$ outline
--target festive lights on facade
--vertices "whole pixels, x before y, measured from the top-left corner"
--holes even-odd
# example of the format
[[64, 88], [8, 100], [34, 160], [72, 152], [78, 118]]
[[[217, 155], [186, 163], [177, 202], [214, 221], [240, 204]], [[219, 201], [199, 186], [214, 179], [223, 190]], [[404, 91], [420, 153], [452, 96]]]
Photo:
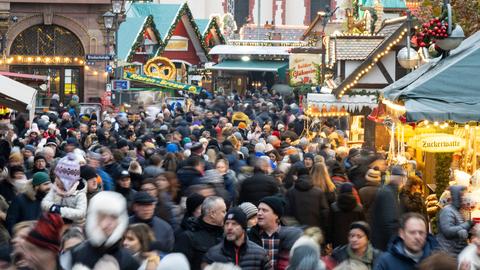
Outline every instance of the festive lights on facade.
[[30, 56], [14, 55], [4, 59], [0, 59], [0, 65], [7, 64], [53, 64], [51, 63], [59, 64], [82, 65], [84, 65], [85, 61], [77, 57], [71, 58], [73, 57], [55, 56], [51, 57], [47, 56]]
[[387, 47], [383, 51], [376, 54], [372, 60], [372, 62], [362, 70], [358, 72], [353, 83], [346, 84], [342, 89], [339, 94], [339, 98], [342, 98], [346, 91], [347, 91], [352, 88], [358, 83], [359, 79], [368, 73], [375, 65], [380, 59], [389, 53], [393, 47], [400, 43], [407, 32], [407, 28], [404, 28], [397, 38], [389, 43]]

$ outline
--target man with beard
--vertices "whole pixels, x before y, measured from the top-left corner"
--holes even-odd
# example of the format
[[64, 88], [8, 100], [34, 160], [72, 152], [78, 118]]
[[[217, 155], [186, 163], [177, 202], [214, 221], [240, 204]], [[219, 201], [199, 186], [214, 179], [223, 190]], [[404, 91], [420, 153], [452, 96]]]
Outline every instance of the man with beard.
[[15, 256], [20, 257], [22, 261], [22, 267], [19, 269], [44, 270], [57, 270], [61, 269], [58, 260], [58, 255], [60, 250], [61, 238], [60, 232], [64, 224], [60, 215], [51, 213], [45, 213], [40, 218], [34, 228], [29, 232], [24, 241], [19, 241], [16, 248]]
[[210, 248], [204, 257], [202, 267], [215, 262], [226, 263], [232, 263], [240, 267], [245, 270], [256, 270], [271, 269], [270, 261], [265, 250], [261, 247], [253, 242], [248, 240], [246, 232], [247, 226], [247, 217], [240, 207], [236, 207], [229, 210], [225, 217], [224, 228], [224, 241]]
[[90, 201], [86, 221], [85, 231], [88, 239], [60, 257], [63, 269], [98, 269], [121, 270], [135, 270], [139, 268], [139, 264], [127, 250], [121, 246], [122, 238], [128, 226], [128, 217], [125, 199], [120, 194], [109, 191], [103, 191], [94, 196]]
[[36, 220], [41, 214], [41, 202], [50, 189], [51, 187], [51, 182], [48, 174], [44, 172], [38, 172], [33, 175], [31, 183], [27, 184], [26, 191], [17, 195], [11, 204], [8, 210], [6, 220], [7, 229], [11, 232], [14, 225], [20, 222], [30, 220]]

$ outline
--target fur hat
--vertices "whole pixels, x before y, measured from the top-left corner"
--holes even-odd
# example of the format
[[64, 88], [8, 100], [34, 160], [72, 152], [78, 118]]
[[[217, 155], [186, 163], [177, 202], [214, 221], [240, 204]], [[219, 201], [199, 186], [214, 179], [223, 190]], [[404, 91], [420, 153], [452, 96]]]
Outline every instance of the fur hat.
[[[102, 191], [97, 194], [90, 200], [87, 213], [85, 231], [90, 243], [95, 247], [99, 247], [102, 246], [107, 248], [112, 246], [121, 240], [128, 226], [129, 220], [128, 221], [127, 204], [125, 198], [119, 193], [111, 191]], [[108, 236], [104, 234], [103, 230], [98, 225], [98, 213], [113, 215], [118, 217], [118, 224], [112, 234]]]
[[54, 171], [55, 175], [61, 180], [66, 190], [70, 190], [70, 189], [80, 178], [80, 165], [74, 153], [69, 153], [61, 159], [60, 159]]
[[132, 173], [141, 174], [142, 174], [142, 168], [138, 162], [136, 161], [131, 161], [128, 169], [128, 172]]

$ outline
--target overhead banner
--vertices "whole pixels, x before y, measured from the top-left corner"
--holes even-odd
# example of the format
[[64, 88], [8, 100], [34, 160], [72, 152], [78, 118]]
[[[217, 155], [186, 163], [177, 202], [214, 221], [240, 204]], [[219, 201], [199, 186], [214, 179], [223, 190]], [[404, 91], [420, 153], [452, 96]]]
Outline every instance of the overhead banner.
[[171, 81], [159, 78], [152, 77], [138, 74], [134, 73], [125, 72], [124, 75], [124, 79], [126, 79], [143, 83], [176, 90], [180, 90], [187, 91], [194, 94], [198, 94], [201, 92], [202, 88], [197, 86]]
[[443, 133], [431, 133], [427, 134], [423, 134], [415, 136], [411, 139], [415, 147], [423, 151], [428, 152], [438, 153], [443, 152], [454, 152], [462, 150], [465, 146], [465, 140], [462, 138], [451, 134]]
[[302, 84], [307, 84], [316, 85], [319, 83], [318, 76], [319, 78], [320, 67], [322, 59], [321, 54], [303, 53], [295, 53], [290, 55], [289, 59], [290, 81], [290, 86], [296, 86]]

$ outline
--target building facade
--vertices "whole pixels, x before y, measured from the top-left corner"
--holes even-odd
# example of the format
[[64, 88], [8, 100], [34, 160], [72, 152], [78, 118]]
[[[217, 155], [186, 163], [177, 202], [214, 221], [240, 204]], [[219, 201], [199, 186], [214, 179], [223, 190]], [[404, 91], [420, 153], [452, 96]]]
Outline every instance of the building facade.
[[[39, 106], [48, 105], [49, 98], [54, 94], [58, 94], [62, 101], [66, 102], [74, 95], [78, 95], [81, 101], [88, 102], [97, 102], [104, 91], [106, 86], [105, 61], [87, 63], [86, 55], [94, 54], [105, 55], [107, 50], [107, 39], [113, 47], [114, 38], [112, 31], [107, 32], [103, 22], [102, 14], [111, 9], [111, 0], [71, 0], [67, 1], [49, 0], [1, 0], [0, 5], [0, 32], [2, 36], [2, 47], [3, 57], [0, 61], [1, 71], [50, 76], [49, 89], [39, 91]], [[21, 81], [34, 86], [38, 88], [39, 83], [30, 81]]]

